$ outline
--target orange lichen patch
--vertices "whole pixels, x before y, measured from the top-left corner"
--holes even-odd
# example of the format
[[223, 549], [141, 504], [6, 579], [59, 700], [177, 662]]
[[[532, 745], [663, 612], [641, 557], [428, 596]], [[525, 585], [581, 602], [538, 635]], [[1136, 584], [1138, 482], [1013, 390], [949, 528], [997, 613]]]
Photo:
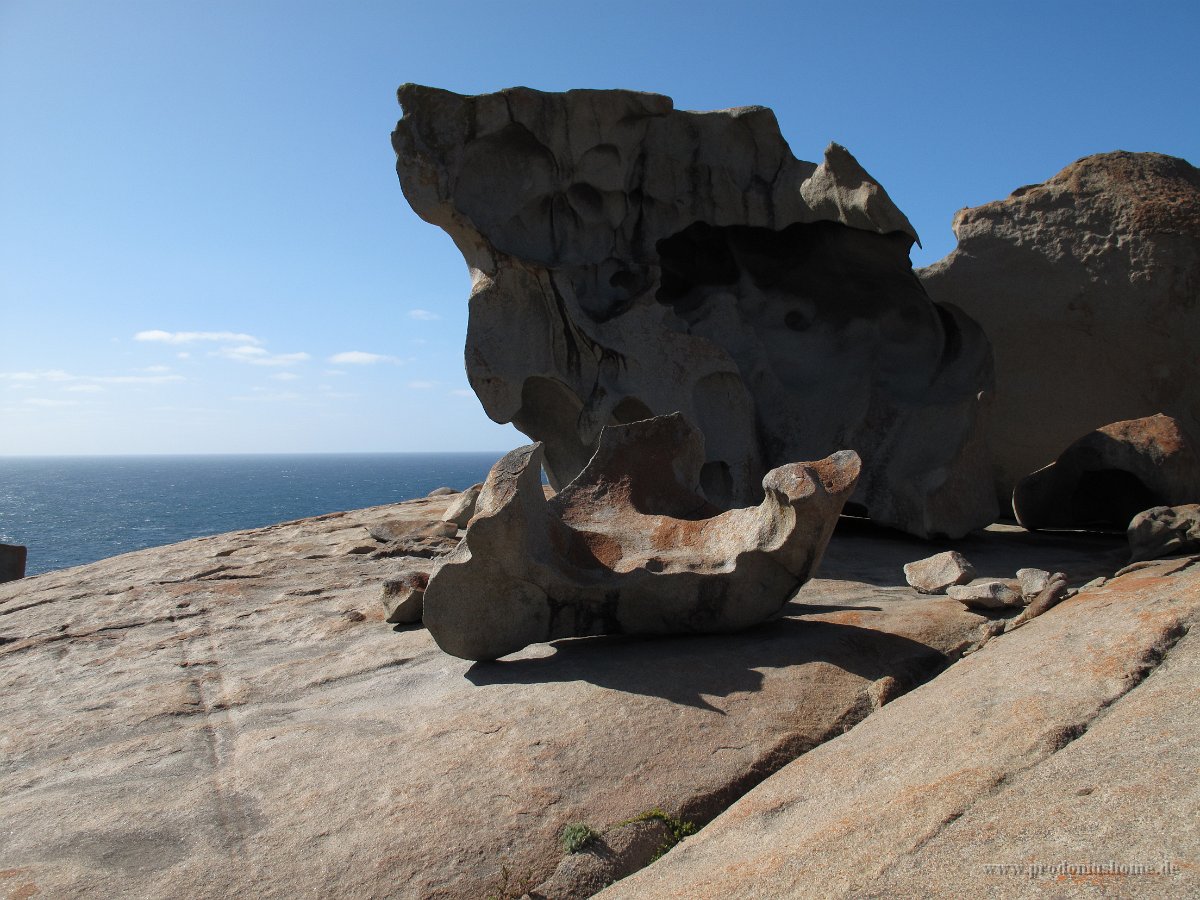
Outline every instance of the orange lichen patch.
[[1174, 418], [1160, 415], [1139, 419], [1121, 421], [1096, 429], [1101, 433], [1124, 441], [1141, 450], [1157, 455], [1168, 455], [1179, 452], [1185, 447], [1186, 439]]
[[566, 551], [567, 558], [574, 564], [589, 568], [595, 567], [597, 563], [610, 568], [617, 564], [623, 557], [623, 551], [619, 542], [611, 536], [591, 531], [580, 530], [571, 533], [572, 540]]
[[686, 547], [699, 547], [703, 542], [703, 534], [710, 520], [685, 520], [662, 517], [650, 535], [650, 544], [655, 551], [662, 551]]
[[816, 473], [824, 489], [829, 493], [836, 493], [846, 490], [857, 478], [860, 470], [856, 467], [851, 468], [830, 458], [804, 464], [809, 469]]
[[40, 889], [33, 883], [28, 883], [19, 886], [9, 894], [9, 900], [24, 900], [40, 893]]

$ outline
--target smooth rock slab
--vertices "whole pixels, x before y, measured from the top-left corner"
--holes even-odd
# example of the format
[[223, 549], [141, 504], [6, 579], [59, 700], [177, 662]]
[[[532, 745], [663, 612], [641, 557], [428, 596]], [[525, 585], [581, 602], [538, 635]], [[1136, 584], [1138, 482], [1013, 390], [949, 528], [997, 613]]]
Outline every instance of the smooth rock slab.
[[[748, 794], [707, 827], [649, 867], [606, 890], [603, 898], [705, 898], [1026, 897], [1104, 896], [1170, 898], [1200, 895], [1200, 833], [1194, 823], [1200, 803], [1200, 747], [1194, 738], [1200, 726], [1200, 566], [1163, 565], [1117, 578], [1100, 589], [1078, 594], [1013, 633], [995, 639], [936, 679], [888, 705], [846, 734], [809, 752]], [[1063, 865], [1171, 867], [1167, 875], [1073, 874], [1052, 868]]]
[[475, 512], [478, 497], [483, 484], [475, 484], [456, 497], [455, 501], [449, 506], [443, 517], [443, 521], [453, 523], [458, 529], [465, 529]]
[[997, 580], [979, 579], [968, 584], [951, 586], [947, 591], [949, 597], [969, 607], [977, 609], [996, 610], [1023, 606], [1023, 596], [1019, 586], [1007, 581]]
[[471, 660], [496, 659], [538, 641], [605, 634], [693, 634], [737, 631], [772, 618], [815, 571], [842, 508], [859, 475], [860, 461], [852, 451], [843, 451], [817, 462], [797, 463], [772, 470], [762, 479], [766, 499], [757, 507], [719, 512], [698, 492], [704, 452], [703, 437], [681, 415], [675, 414], [604, 429], [595, 456], [575, 480], [548, 501], [541, 486], [542, 447], [538, 444], [516, 449], [495, 464], [481, 490], [475, 514], [460, 545], [440, 562], [425, 591], [422, 619], [437, 642], [448, 653]]
[[[318, 897], [480, 898], [498, 894], [503, 870], [534, 885], [552, 876], [562, 859], [561, 828], [583, 820], [598, 831], [656, 808], [701, 824], [788, 760], [848, 728], [885, 699], [942, 670], [949, 655], [977, 640], [983, 620], [943, 597], [919, 597], [898, 581], [901, 555], [910, 559], [917, 542], [860, 530], [835, 543], [825, 567], [835, 578], [806, 584], [780, 620], [731, 636], [575, 639], [530, 648], [510, 662], [474, 665], [445, 656], [423, 628], [392, 632], [379, 602], [382, 582], [403, 561], [350, 553], [379, 522], [438, 522], [453, 498], [437, 498], [193, 540], [0, 586], [0, 867], [6, 893], [73, 898], [132, 896], [151, 898]], [[1003, 547], [1021, 534], [997, 532], [970, 539], [977, 564], [1013, 569]], [[1021, 559], [1069, 554], [1078, 566], [1095, 565], [1095, 546], [1080, 554], [1052, 537], [1019, 547]]]

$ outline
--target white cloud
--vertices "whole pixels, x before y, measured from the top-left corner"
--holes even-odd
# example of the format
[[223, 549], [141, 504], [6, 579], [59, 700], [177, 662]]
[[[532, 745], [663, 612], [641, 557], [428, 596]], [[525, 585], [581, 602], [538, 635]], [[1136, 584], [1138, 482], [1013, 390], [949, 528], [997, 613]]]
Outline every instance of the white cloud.
[[250, 345], [243, 345], [234, 347], [226, 347], [219, 350], [215, 354], [235, 361], [254, 365], [275, 367], [284, 366], [290, 366], [310, 359], [309, 354], [302, 352], [278, 354], [272, 354], [261, 347]]
[[335, 377], [338, 376], [343, 376], [347, 374], [344, 370], [334, 369], [328, 369], [323, 371], [322, 375]]
[[172, 344], [179, 344], [203, 341], [228, 343], [251, 344], [257, 345], [263, 342], [251, 335], [226, 331], [216, 332], [170, 332], [159, 330], [146, 330], [135, 333], [134, 340], [148, 342], [158, 342]]
[[184, 360], [189, 359], [191, 355], [190, 352], [185, 351], [181, 351], [176, 354], [177, 358]]
[[269, 377], [274, 380], [281, 381], [289, 381], [298, 380], [301, 376], [291, 372], [285, 371], [271, 374]]
[[141, 371], [152, 373], [163, 373], [170, 372], [170, 367], [165, 365], [152, 365], [141, 369]]
[[90, 376], [85, 379], [95, 383], [114, 384], [158, 384], [185, 380], [182, 376], [174, 374], [166, 375], [139, 375], [117, 376]]
[[26, 405], [48, 408], [54, 408], [72, 406], [77, 404], [78, 401], [46, 398], [28, 398], [23, 401]]
[[423, 390], [435, 387], [437, 383], [432, 381], [417, 380], [407, 382], [407, 387], [411, 389]]
[[415, 320], [424, 321], [431, 321], [440, 319], [439, 315], [430, 311], [422, 309], [413, 309], [408, 312], [409, 317]]
[[475, 397], [475, 393], [469, 389], [455, 389], [450, 392], [453, 396], [464, 397]]
[[38, 370], [36, 371], [24, 371], [0, 373], [0, 379], [17, 382], [44, 381], [70, 381], [74, 377], [61, 370]]
[[63, 388], [64, 391], [82, 393], [96, 393], [103, 392], [105, 389], [97, 384], [89, 383], [82, 383], [78, 384], [72, 384]]
[[327, 360], [332, 363], [339, 365], [368, 365], [383, 362], [399, 362], [396, 358], [392, 356], [354, 350], [335, 354]]
[[0, 373], [0, 380], [19, 382], [43, 381], [53, 383], [70, 384], [158, 384], [185, 380], [182, 376], [174, 374], [130, 375], [106, 376], [76, 375], [58, 369], [4, 373]]
[[252, 387], [250, 395], [239, 395], [231, 397], [231, 400], [243, 402], [247, 401], [272, 403], [277, 402], [289, 403], [299, 401], [304, 399], [301, 394], [289, 391], [279, 391], [262, 387]]

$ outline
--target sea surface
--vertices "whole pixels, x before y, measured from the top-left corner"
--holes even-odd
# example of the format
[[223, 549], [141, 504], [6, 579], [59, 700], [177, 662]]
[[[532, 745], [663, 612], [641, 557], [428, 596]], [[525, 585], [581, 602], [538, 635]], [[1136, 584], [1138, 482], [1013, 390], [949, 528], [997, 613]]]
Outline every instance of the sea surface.
[[88, 563], [121, 553], [217, 533], [259, 527], [293, 519], [396, 502], [425, 495], [441, 485], [461, 489], [483, 480], [501, 452], [485, 453], [440, 453], [83, 457], [0, 457], [0, 542], [28, 546], [27, 575]]

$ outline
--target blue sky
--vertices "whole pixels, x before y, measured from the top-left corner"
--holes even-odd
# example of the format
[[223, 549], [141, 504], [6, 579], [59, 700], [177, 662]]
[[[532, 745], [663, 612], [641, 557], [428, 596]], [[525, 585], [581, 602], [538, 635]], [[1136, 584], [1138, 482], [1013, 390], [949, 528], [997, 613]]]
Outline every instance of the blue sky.
[[399, 114], [394, 88], [408, 80], [474, 94], [519, 84], [546, 90], [621, 87], [668, 93], [682, 109], [711, 109], [756, 103], [773, 107], [795, 155], [816, 161], [830, 139], [845, 144], [906, 212], [924, 241], [913, 262], [926, 265], [951, 251], [954, 210], [1005, 196], [1019, 185], [1042, 181], [1082, 155], [1115, 149], [1160, 151], [1200, 162], [1200, 4], [1192, 2], [889, 3], [457, 3], [0, 0], [0, 454], [502, 450], [526, 441], [510, 427], [489, 422], [464, 380], [462, 354], [469, 278], [449, 238], [411, 213], [399, 190], [388, 136]]

